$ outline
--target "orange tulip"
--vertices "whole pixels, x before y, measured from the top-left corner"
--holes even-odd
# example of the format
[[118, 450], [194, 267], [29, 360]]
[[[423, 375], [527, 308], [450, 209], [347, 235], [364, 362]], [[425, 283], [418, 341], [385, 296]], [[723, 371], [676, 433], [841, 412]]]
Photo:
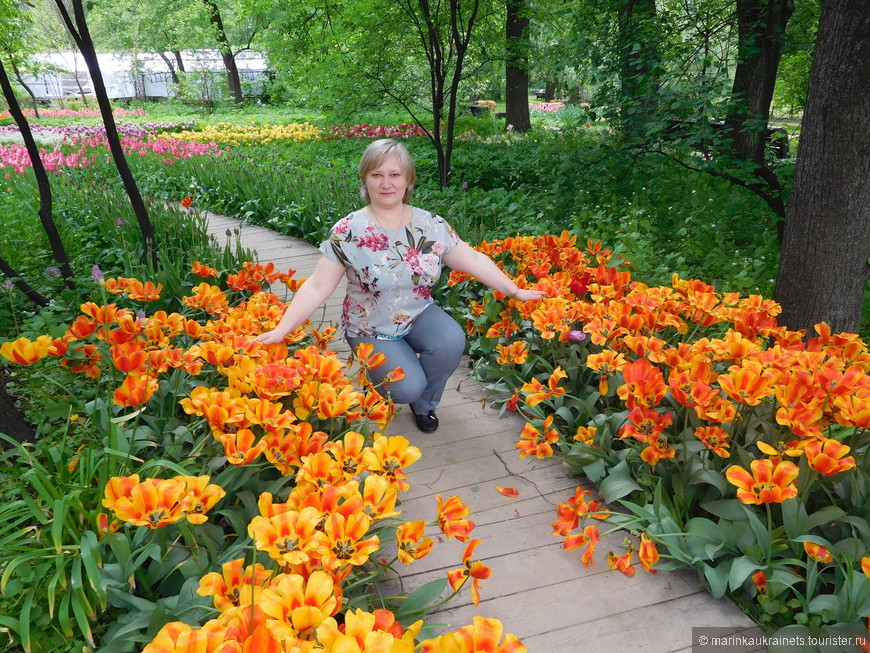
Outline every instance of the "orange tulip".
[[595, 446], [594, 441], [594, 437], [598, 427], [590, 426], [579, 426], [573, 438], [574, 441], [581, 442], [588, 446]]
[[807, 442], [803, 449], [806, 456], [809, 467], [825, 476], [830, 476], [852, 469], [856, 464], [854, 457], [845, 455], [850, 452], [850, 447], [832, 439], [826, 439], [822, 441], [815, 440]]
[[499, 365], [503, 365], [512, 364], [521, 365], [525, 363], [529, 354], [526, 341], [516, 341], [506, 345], [496, 345], [500, 356], [496, 359]]
[[208, 475], [198, 476], [178, 476], [174, 478], [186, 484], [186, 495], [182, 501], [180, 508], [189, 523], [196, 524], [202, 524], [207, 520], [206, 513], [214, 507], [227, 493], [218, 485], [209, 483], [210, 478]]
[[313, 555], [317, 555], [313, 537], [321, 519], [321, 514], [314, 506], [308, 506], [299, 511], [280, 512], [269, 517], [257, 516], [252, 519], [248, 527], [248, 535], [252, 538], [257, 549], [266, 552], [273, 560], [283, 565], [293, 565], [305, 562]]
[[317, 641], [323, 648], [316, 649], [325, 653], [362, 653], [375, 650], [393, 653], [409, 653], [415, 649], [414, 641], [423, 625], [422, 620], [418, 620], [405, 629], [396, 621], [394, 615], [387, 610], [376, 610], [371, 613], [357, 609], [345, 611], [343, 623], [340, 627], [335, 619], [327, 618], [317, 629]]
[[763, 570], [759, 570], [751, 575], [753, 583], [760, 594], [765, 594], [767, 587], [767, 578], [765, 573]]
[[191, 272], [196, 275], [203, 278], [216, 277], [218, 274], [218, 270], [214, 268], [205, 265], [198, 261], [193, 263]]
[[559, 433], [551, 427], [554, 419], [553, 415], [548, 415], [539, 431], [532, 423], [527, 422], [520, 435], [520, 440], [514, 447], [520, 451], [519, 457], [522, 458], [533, 455], [539, 459], [543, 459], [553, 455], [553, 450], [552, 445], [559, 440]]
[[640, 537], [640, 542], [638, 552], [638, 558], [642, 568], [651, 573], [658, 573], [651, 567], [658, 562], [660, 557], [655, 544], [645, 531]]
[[118, 497], [111, 508], [118, 518], [136, 526], [145, 526], [150, 529], [160, 528], [178, 521], [184, 517], [180, 506], [186, 492], [186, 483], [175, 479], [148, 479], [130, 488], [129, 495]]
[[158, 380], [148, 375], [129, 374], [124, 380], [121, 386], [116, 389], [113, 394], [113, 401], [116, 405], [128, 407], [138, 406], [149, 401], [159, 386]]
[[553, 535], [565, 536], [572, 530], [578, 526], [581, 519], [590, 513], [595, 513], [600, 511], [602, 504], [600, 500], [592, 500], [586, 501], [585, 497], [592, 495], [592, 491], [583, 489], [580, 485], [575, 490], [574, 495], [565, 502], [558, 504], [557, 509], [557, 521], [552, 523]]
[[397, 527], [396, 531], [396, 535], [398, 550], [398, 559], [404, 564], [410, 564], [414, 561], [424, 557], [430, 552], [434, 544], [431, 538], [423, 538], [426, 523], [420, 519], [420, 521], [404, 522]]
[[565, 389], [557, 386], [560, 380], [567, 377], [566, 372], [559, 366], [551, 373], [545, 386], [535, 379], [523, 385], [521, 391], [528, 394], [525, 400], [530, 407], [534, 407], [543, 401], [552, 398], [561, 396], [565, 394]]
[[234, 607], [253, 604], [256, 596], [274, 572], [265, 568], [260, 563], [245, 567], [245, 558], [239, 558], [223, 564], [220, 572], [210, 572], [201, 578], [197, 592], [201, 596], [212, 596], [215, 607], [219, 610], [224, 611]]
[[719, 384], [723, 391], [733, 400], [751, 406], [756, 406], [764, 399], [773, 395], [775, 391], [775, 383], [779, 376], [778, 372], [769, 368], [764, 368], [758, 361], [748, 360], [743, 366], [735, 369], [727, 374], [723, 374], [718, 377]]
[[364, 464], [372, 473], [384, 476], [401, 491], [405, 491], [410, 487], [406, 480], [407, 476], [403, 470], [418, 460], [422, 454], [419, 448], [410, 445], [409, 441], [402, 436], [387, 437], [380, 435], [374, 439], [373, 445], [364, 452], [363, 460]]
[[465, 626], [458, 631], [446, 633], [434, 639], [426, 640], [420, 643], [420, 653], [441, 653], [447, 651], [453, 651], [465, 653], [526, 653], [526, 648], [513, 634], [507, 633], [502, 641], [503, 625], [498, 619], [488, 619], [478, 616], [474, 616], [472, 625]]
[[587, 367], [600, 373], [599, 393], [605, 396], [608, 392], [608, 383], [607, 379], [615, 373], [623, 369], [626, 364], [625, 355], [606, 348], [603, 352], [596, 354], [592, 354], [587, 357], [586, 363]]
[[326, 568], [337, 570], [349, 565], [358, 566], [365, 564], [368, 560], [370, 555], [376, 551], [380, 545], [378, 535], [363, 540], [373, 520], [363, 513], [357, 513], [346, 516], [335, 512], [327, 518], [322, 531], [318, 531], [313, 538], [321, 556], [321, 561]]
[[704, 427], [697, 427], [693, 434], [711, 451], [721, 458], [728, 458], [730, 454], [728, 450], [730, 444], [728, 440], [729, 434], [720, 427], [716, 426], [708, 426]]
[[805, 552], [809, 558], [818, 562], [826, 564], [833, 561], [833, 556], [827, 548], [821, 545], [811, 542], [805, 541], [803, 545]]
[[[275, 577], [259, 597], [258, 606], [270, 620], [275, 620], [278, 625], [276, 629], [306, 639], [312, 635], [314, 630], [341, 607], [337, 594], [340, 590], [335, 585], [334, 579], [325, 571], [315, 571], [307, 578], [295, 573], [285, 573]], [[259, 653], [259, 649], [253, 649], [252, 653]], [[288, 649], [283, 648], [278, 649], [283, 652]]]
[[798, 467], [789, 461], [780, 461], [776, 465], [769, 459], [761, 459], [750, 462], [751, 474], [735, 464], [726, 470], [726, 479], [738, 488], [737, 497], [740, 501], [747, 504], [778, 503], [797, 496], [797, 490], [795, 482], [799, 472]]
[[585, 568], [590, 568], [594, 566], [594, 554], [596, 546], [600, 539], [600, 534], [596, 525], [589, 525], [584, 528], [582, 533], [571, 534], [566, 536], [563, 543], [563, 547], [567, 552], [585, 546], [586, 548], [581, 557], [581, 562]]
[[482, 542], [476, 539], [472, 539], [468, 543], [463, 554], [463, 562], [464, 568], [459, 569], [448, 572], [448, 579], [451, 586], [454, 591], [458, 591], [461, 586], [466, 582], [468, 578], [472, 578], [472, 587], [471, 591], [473, 604], [478, 606], [480, 599], [480, 581], [488, 579], [491, 575], [492, 571], [489, 567], [481, 562], [473, 560], [471, 558], [477, 546]]
[[125, 496], [129, 497], [131, 489], [140, 483], [140, 478], [138, 474], [124, 477], [114, 477], [110, 478], [104, 490], [104, 497], [102, 501], [103, 508], [112, 509], [119, 498]]
[[634, 550], [630, 550], [621, 556], [618, 556], [612, 552], [608, 553], [608, 564], [611, 569], [619, 571], [625, 575], [631, 577], [636, 573], [636, 569], [632, 564], [632, 559], [634, 555]]
[[440, 494], [436, 494], [436, 499], [438, 503], [438, 519], [439, 527], [446, 537], [450, 538], [455, 537], [458, 541], [466, 542], [475, 526], [474, 522], [466, 519], [470, 514], [470, 510], [466, 504], [464, 504], [458, 495], [450, 498], [444, 502]]
[[371, 474], [365, 478], [363, 491], [364, 509], [365, 513], [375, 521], [397, 516], [399, 512], [395, 510], [397, 502], [398, 490], [388, 479], [383, 476]]
[[22, 365], [29, 365], [39, 360], [48, 355], [50, 347], [53, 341], [52, 337], [48, 335], [39, 335], [34, 342], [22, 337], [14, 341], [7, 342], [0, 345], [0, 355], [14, 363]]

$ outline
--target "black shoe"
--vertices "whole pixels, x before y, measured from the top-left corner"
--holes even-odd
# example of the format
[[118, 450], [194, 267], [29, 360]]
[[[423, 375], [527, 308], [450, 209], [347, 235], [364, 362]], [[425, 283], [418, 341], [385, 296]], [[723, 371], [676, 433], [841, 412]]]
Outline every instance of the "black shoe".
[[425, 433], [430, 433], [436, 431], [439, 426], [439, 421], [433, 410], [429, 410], [427, 414], [418, 414], [411, 406], [411, 410], [414, 415], [417, 427], [421, 431]]

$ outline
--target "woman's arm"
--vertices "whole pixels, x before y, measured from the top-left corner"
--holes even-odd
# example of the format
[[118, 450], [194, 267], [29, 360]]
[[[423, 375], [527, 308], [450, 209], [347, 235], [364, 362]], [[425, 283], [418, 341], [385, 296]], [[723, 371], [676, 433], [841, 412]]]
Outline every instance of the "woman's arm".
[[268, 344], [281, 343], [288, 334], [293, 331], [312, 315], [317, 308], [323, 304], [336, 288], [345, 272], [345, 268], [322, 255], [312, 275], [306, 280], [295, 294], [278, 325], [272, 330], [259, 335], [255, 340]]
[[442, 261], [452, 269], [474, 276], [477, 280], [495, 290], [512, 298], [522, 301], [536, 300], [546, 296], [546, 292], [528, 289], [521, 289], [487, 256], [475, 250], [463, 241], [450, 252], [442, 256]]

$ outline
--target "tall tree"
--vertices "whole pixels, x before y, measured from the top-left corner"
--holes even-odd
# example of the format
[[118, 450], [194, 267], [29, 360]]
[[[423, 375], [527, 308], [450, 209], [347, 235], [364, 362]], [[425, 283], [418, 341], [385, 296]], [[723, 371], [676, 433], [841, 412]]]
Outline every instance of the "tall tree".
[[774, 297], [784, 307], [780, 322], [792, 329], [810, 329], [817, 323], [826, 321], [833, 331], [859, 332], [863, 298], [869, 275], [870, 233], [870, 132], [865, 127], [870, 121], [870, 6], [866, 0], [825, 0], [820, 18], [793, 184], [784, 230], [782, 250]]
[[227, 74], [228, 84], [235, 103], [239, 105], [243, 104], [244, 100], [238, 68], [235, 59], [224, 25], [220, 10], [215, 0], [203, 0], [213, 29]]
[[11, 70], [17, 82], [30, 96], [34, 114], [39, 118], [39, 109], [35, 94], [23, 78], [21, 71], [22, 66], [33, 66], [31, 55], [38, 51], [39, 43], [31, 27], [32, 23], [29, 13], [25, 11], [21, 3], [10, 0], [0, 0], [0, 55]]
[[54, 0], [67, 29], [79, 48], [90, 72], [93, 88], [103, 121], [110, 150], [137, 219], [144, 240], [146, 256], [155, 270], [158, 265], [158, 252], [153, 227], [144, 202], [123, 151], [103, 78], [101, 73], [95, 48], [85, 18], [85, 12], [82, 0], [71, 0], [73, 12], [72, 17], [68, 11], [64, 0]]
[[506, 0], [506, 67], [505, 71], [506, 91], [506, 124], [512, 126], [515, 131], [526, 132], [531, 128], [529, 101], [529, 66], [530, 34], [529, 5], [528, 0]]
[[738, 159], [763, 166], [771, 104], [780, 60], [784, 51], [786, 26], [794, 10], [794, 0], [737, 0], [738, 54], [731, 95], [732, 103], [726, 122], [726, 131], [733, 144], [733, 150]]
[[67, 254], [52, 214], [52, 193], [48, 174], [39, 155], [39, 151], [28, 122], [19, 105], [3, 62], [9, 56], [9, 52], [17, 50], [17, 43], [23, 43], [25, 16], [17, 5], [10, 0], [0, 0], [0, 78], [0, 87], [9, 107], [9, 111], [19, 129], [35, 175], [39, 197], [39, 219], [46, 233], [53, 256], [58, 263], [61, 274], [70, 289], [74, 289], [73, 275]]
[[[428, 132], [436, 150], [440, 183], [443, 188], [450, 184], [450, 173], [460, 82], [462, 78], [466, 56], [478, 15], [481, 0], [449, 0], [445, 3], [437, 2], [433, 7], [428, 0], [400, 0], [400, 4], [414, 26], [428, 64], [433, 122]], [[444, 119], [446, 129], [442, 132], [442, 119]]]
[[[346, 109], [348, 113], [366, 106], [383, 107], [385, 102], [401, 106], [413, 120], [424, 129], [435, 147], [440, 181], [443, 186], [449, 185], [455, 126], [463, 90], [462, 84], [469, 75], [468, 64], [476, 53], [477, 35], [483, 17], [491, 21], [494, 14], [481, 11], [496, 5], [488, 0], [355, 0], [351, 3], [331, 0], [313, 0], [283, 4], [276, 0], [274, 7], [287, 7], [282, 16], [270, 28], [266, 42], [270, 61], [308, 97], [328, 95], [328, 110]], [[503, 22], [498, 32], [503, 35]]]
[[619, 122], [624, 133], [639, 134], [643, 132], [644, 121], [638, 120], [638, 116], [650, 116], [654, 111], [661, 72], [658, 20], [655, 0], [619, 0], [617, 8], [617, 51], [621, 92], [621, 102]]
[[88, 17], [90, 31], [102, 48], [133, 55], [155, 53], [164, 61], [175, 85], [180, 82], [178, 72], [185, 72], [180, 50], [195, 50], [213, 47], [214, 37], [211, 29], [206, 27], [207, 19], [203, 3], [186, 0], [153, 0], [145, 4], [137, 0], [100, 0], [92, 5]]
[[21, 110], [2, 61], [0, 58], [0, 87], [9, 107], [9, 111], [18, 126], [32, 165], [37, 183], [40, 207], [38, 213], [40, 220], [47, 235], [50, 247], [55, 259], [58, 263], [61, 274], [69, 288], [74, 289], [73, 275], [65, 248], [53, 218], [52, 209], [52, 193], [48, 175], [39, 155], [39, 150], [27, 121]]

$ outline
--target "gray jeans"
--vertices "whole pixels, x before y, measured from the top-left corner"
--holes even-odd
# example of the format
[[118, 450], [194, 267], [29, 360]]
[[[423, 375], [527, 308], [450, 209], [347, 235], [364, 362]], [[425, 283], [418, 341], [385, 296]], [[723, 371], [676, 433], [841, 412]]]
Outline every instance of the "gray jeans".
[[388, 394], [396, 404], [409, 404], [417, 413], [424, 414], [436, 407], [440, 401], [448, 379], [458, 366], [465, 347], [465, 332], [443, 309], [432, 303], [417, 317], [408, 333], [398, 340], [384, 340], [368, 337], [346, 337], [349, 343], [354, 350], [359, 344], [367, 342], [374, 344], [374, 353], [381, 352], [387, 357], [387, 363], [367, 372], [369, 380], [376, 385], [381, 384], [385, 376], [393, 369], [401, 367], [405, 374], [404, 378], [378, 387], [380, 394]]

